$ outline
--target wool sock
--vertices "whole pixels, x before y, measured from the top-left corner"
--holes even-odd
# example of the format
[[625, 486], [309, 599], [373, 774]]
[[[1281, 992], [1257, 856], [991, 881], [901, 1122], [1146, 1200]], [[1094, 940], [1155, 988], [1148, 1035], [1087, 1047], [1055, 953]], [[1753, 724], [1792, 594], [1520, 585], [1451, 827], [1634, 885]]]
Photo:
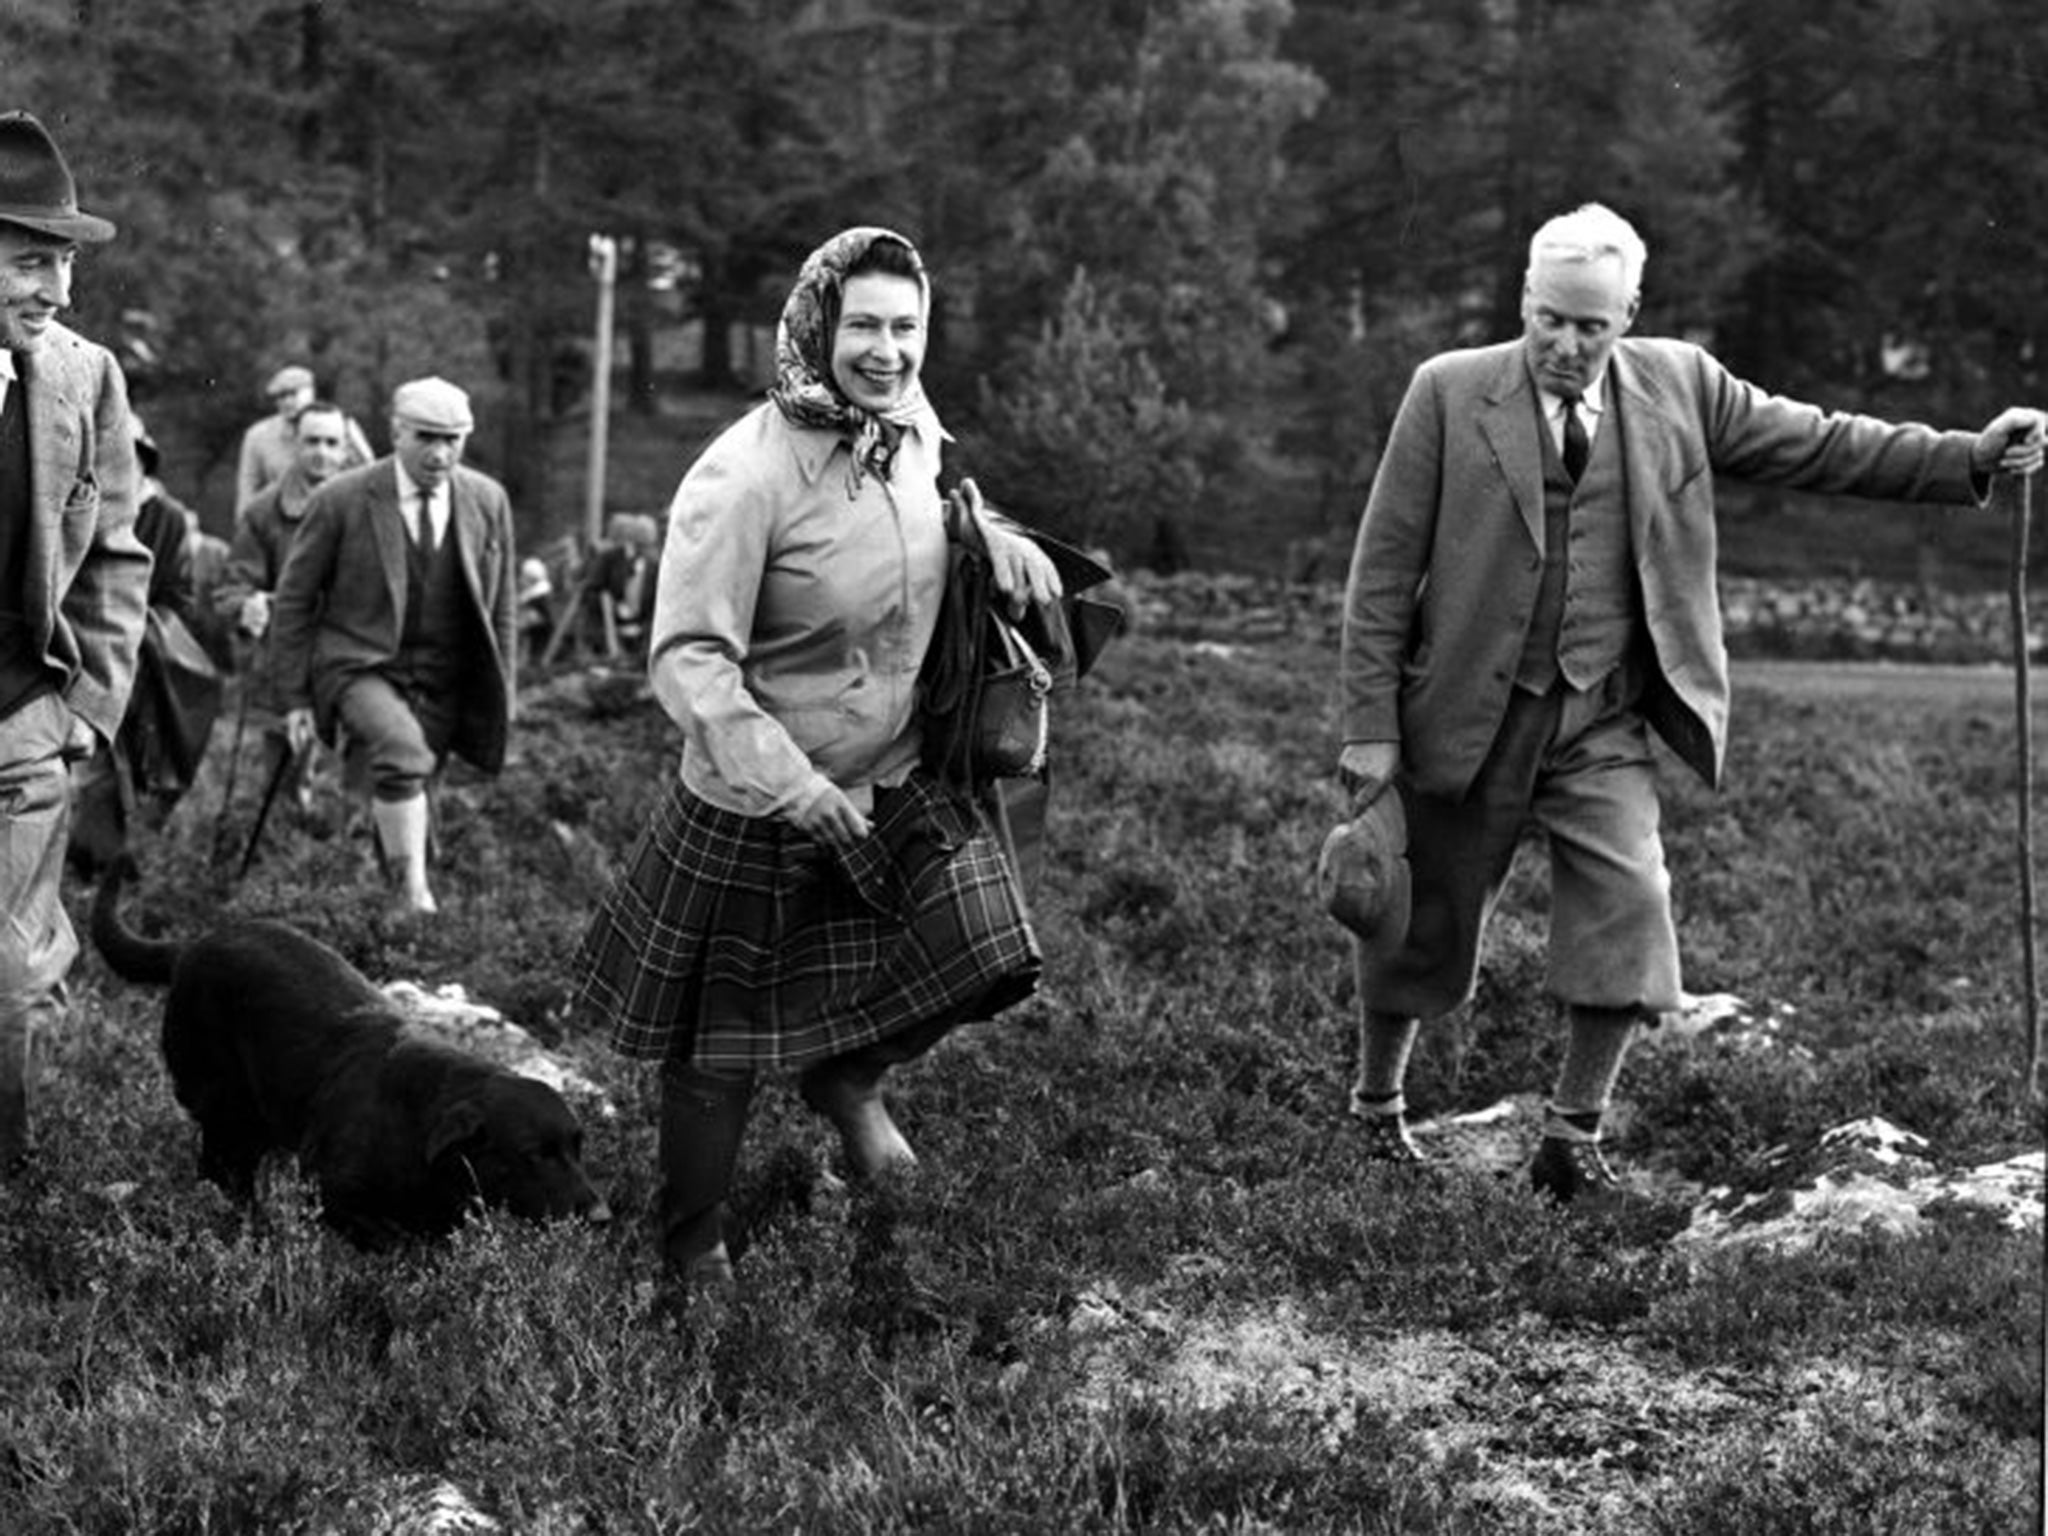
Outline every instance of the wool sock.
[[1361, 1008], [1358, 1029], [1358, 1070], [1350, 1100], [1351, 1113], [1362, 1116], [1400, 1116], [1407, 1110], [1403, 1088], [1409, 1059], [1421, 1025], [1417, 1018]]
[[1572, 1005], [1570, 1009], [1566, 1053], [1546, 1115], [1543, 1135], [1578, 1141], [1597, 1141], [1603, 1114], [1611, 1101], [1630, 1038], [1640, 1016], [1636, 1009], [1619, 1009]]

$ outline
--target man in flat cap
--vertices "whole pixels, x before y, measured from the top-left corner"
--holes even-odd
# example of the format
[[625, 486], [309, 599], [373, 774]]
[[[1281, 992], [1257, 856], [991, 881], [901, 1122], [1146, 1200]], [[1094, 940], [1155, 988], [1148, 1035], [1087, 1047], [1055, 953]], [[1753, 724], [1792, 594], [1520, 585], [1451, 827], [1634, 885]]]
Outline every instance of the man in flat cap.
[[[239, 512], [266, 488], [283, 479], [299, 459], [295, 427], [299, 413], [316, 400], [315, 375], [303, 365], [291, 364], [276, 370], [264, 389], [272, 412], [254, 423], [243, 434], [237, 465], [235, 505]], [[344, 418], [348, 467], [369, 463], [374, 455], [361, 428], [351, 417]]]
[[138, 472], [124, 377], [111, 353], [61, 325], [79, 245], [110, 240], [115, 226], [78, 208], [73, 177], [51, 136], [34, 117], [0, 113], [0, 1180], [15, 1173], [28, 1158], [30, 1055], [35, 1028], [61, 1015], [64, 979], [79, 946], [61, 903], [60, 885], [70, 817], [69, 766], [114, 739], [134, 680], [151, 566], [150, 555], [134, 534]]
[[512, 513], [506, 493], [496, 481], [459, 463], [474, 420], [466, 392], [433, 376], [400, 385], [391, 401], [392, 454], [326, 481], [311, 496], [273, 594], [270, 678], [296, 752], [316, 733], [330, 742], [340, 733], [354, 779], [368, 779], [377, 846], [404, 913], [436, 911], [427, 871], [429, 782], [451, 751], [487, 774], [502, 767], [514, 700], [517, 586]]

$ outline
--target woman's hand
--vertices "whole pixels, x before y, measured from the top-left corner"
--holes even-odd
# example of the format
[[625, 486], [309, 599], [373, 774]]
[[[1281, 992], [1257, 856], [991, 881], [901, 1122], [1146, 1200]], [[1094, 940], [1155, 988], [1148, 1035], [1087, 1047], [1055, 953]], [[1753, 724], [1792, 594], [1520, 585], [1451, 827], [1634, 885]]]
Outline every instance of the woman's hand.
[[98, 741], [96, 731], [81, 717], [74, 715], [68, 727], [66, 740], [61, 750], [61, 757], [68, 763], [82, 763], [93, 757], [97, 749]]
[[797, 828], [818, 843], [835, 851], [847, 851], [871, 834], [871, 824], [839, 787], [828, 783], [819, 795], [791, 814], [790, 819]]
[[1021, 616], [1028, 602], [1051, 604], [1061, 596], [1064, 585], [1051, 559], [1028, 537], [1005, 528], [988, 517], [981, 494], [973, 479], [963, 479], [958, 490], [967, 510], [982, 531], [990, 554], [994, 586], [1008, 599], [1013, 616]]

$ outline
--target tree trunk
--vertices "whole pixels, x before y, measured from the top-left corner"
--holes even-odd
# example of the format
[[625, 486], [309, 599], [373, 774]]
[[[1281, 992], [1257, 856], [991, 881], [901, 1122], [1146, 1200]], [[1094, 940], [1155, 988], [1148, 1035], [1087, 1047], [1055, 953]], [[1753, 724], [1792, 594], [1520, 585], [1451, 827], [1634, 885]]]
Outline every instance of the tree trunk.
[[300, 48], [299, 82], [307, 104], [297, 117], [297, 147], [300, 161], [315, 166], [321, 161], [324, 133], [320, 107], [326, 70], [326, 27], [322, 4], [317, 0], [308, 0], [301, 6], [299, 20]]
[[1525, 280], [1525, 263], [1515, 254], [1534, 232], [1531, 146], [1541, 144], [1540, 125], [1532, 121], [1535, 92], [1532, 72], [1553, 67], [1543, 53], [1549, 0], [1513, 0], [1507, 72], [1509, 99], [1498, 195], [1502, 216], [1498, 238], [1503, 249], [1496, 267], [1492, 332], [1498, 335], [1514, 335], [1520, 330], [1521, 301]]
[[737, 382], [733, 367], [730, 338], [730, 317], [719, 298], [707, 290], [699, 295], [698, 308], [702, 326], [698, 380], [701, 386], [708, 389], [727, 389]]
[[627, 407], [634, 415], [649, 417], [657, 414], [654, 307], [647, 283], [649, 268], [647, 234], [641, 230], [627, 242], [628, 257], [623, 283], [623, 317], [626, 331], [628, 360]]

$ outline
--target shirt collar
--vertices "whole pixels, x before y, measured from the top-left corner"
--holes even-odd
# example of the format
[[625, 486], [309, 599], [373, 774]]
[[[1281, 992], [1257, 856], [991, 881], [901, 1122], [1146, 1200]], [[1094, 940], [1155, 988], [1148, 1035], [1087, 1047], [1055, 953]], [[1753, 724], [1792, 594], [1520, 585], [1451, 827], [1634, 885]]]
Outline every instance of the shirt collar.
[[[1603, 415], [1608, 369], [1604, 369], [1592, 380], [1578, 402], [1582, 413], [1589, 418], [1596, 419]], [[1539, 387], [1547, 418], [1556, 419], [1563, 410], [1564, 397], [1546, 388]]]
[[[836, 451], [842, 448], [851, 453], [852, 439], [845, 433], [830, 430], [801, 429], [791, 432], [792, 451], [802, 478], [807, 484], [816, 483]], [[943, 444], [953, 441], [951, 435], [939, 422], [935, 412], [925, 411], [906, 423], [905, 432], [918, 436], [928, 447], [934, 443]]]
[[[394, 455], [393, 464], [396, 471], [401, 506], [408, 506], [414, 502], [423, 490], [409, 474], [402, 459]], [[439, 501], [443, 498], [450, 484], [450, 480], [443, 480], [440, 485], [426, 493], [432, 500]]]
[[18, 381], [20, 377], [14, 353], [10, 349], [0, 348], [0, 380], [11, 382]]

